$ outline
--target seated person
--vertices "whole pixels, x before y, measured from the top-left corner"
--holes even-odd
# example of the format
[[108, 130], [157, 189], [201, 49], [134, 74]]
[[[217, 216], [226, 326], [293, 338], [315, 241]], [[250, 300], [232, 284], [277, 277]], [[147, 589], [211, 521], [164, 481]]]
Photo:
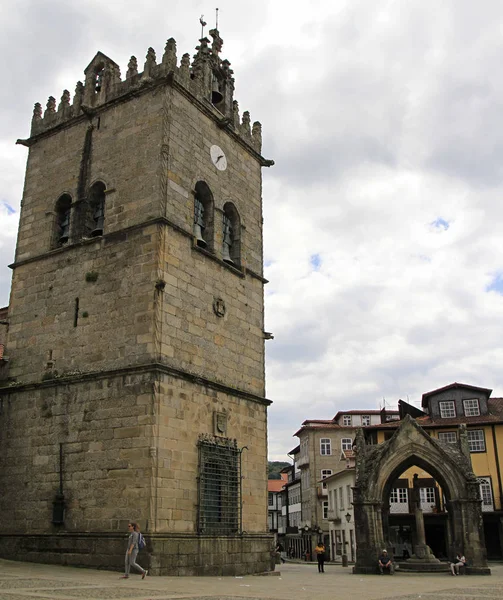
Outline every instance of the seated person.
[[455, 559], [450, 564], [451, 573], [454, 577], [454, 575], [459, 575], [459, 567], [464, 566], [462, 567], [466, 566], [466, 560], [464, 556], [461, 552], [458, 552]]
[[383, 549], [381, 555], [378, 560], [378, 564], [380, 572], [380, 574], [383, 574], [384, 570], [388, 570], [391, 575], [394, 573], [394, 566], [392, 561], [388, 554], [386, 549]]

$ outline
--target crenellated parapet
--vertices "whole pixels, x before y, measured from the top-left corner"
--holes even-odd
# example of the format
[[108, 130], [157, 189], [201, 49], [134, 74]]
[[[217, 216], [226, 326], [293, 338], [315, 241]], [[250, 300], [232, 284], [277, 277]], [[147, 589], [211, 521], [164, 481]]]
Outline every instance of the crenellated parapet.
[[119, 66], [111, 59], [99, 51], [84, 71], [84, 83], [78, 82], [72, 99], [68, 90], [64, 90], [59, 105], [51, 95], [43, 112], [40, 102], [35, 104], [32, 121], [31, 136], [38, 135], [84, 114], [93, 114], [110, 102], [115, 101], [133, 92], [141, 92], [142, 89], [161, 84], [165, 81], [174, 81], [213, 112], [223, 126], [231, 129], [256, 151], [261, 152], [262, 138], [261, 125], [258, 121], [251, 125], [250, 113], [246, 111], [240, 116], [238, 104], [234, 99], [235, 82], [230, 61], [220, 58], [223, 42], [217, 29], [212, 29], [209, 33], [211, 40], [205, 36], [200, 40], [191, 62], [190, 54], [184, 54], [178, 65], [176, 42], [173, 38], [167, 40], [162, 59], [158, 63], [154, 48], [148, 48], [142, 72], [138, 73], [138, 59], [133, 55], [128, 64], [125, 79], [122, 80]]

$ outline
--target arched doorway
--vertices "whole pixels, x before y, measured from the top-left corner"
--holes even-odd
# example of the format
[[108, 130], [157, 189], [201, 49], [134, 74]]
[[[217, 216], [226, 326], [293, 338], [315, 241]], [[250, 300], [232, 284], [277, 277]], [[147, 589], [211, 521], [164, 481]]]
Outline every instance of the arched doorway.
[[[472, 569], [477, 572], [488, 573], [483, 533], [481, 502], [479, 498], [479, 485], [472, 470], [465, 425], [460, 426], [459, 445], [448, 444], [432, 438], [420, 427], [414, 419], [407, 415], [390, 440], [378, 445], [367, 445], [361, 429], [356, 436], [356, 482], [354, 490], [355, 530], [357, 547], [355, 573], [376, 573], [377, 558], [382, 549], [390, 546], [389, 498], [394, 484], [407, 469], [416, 466], [431, 475], [442, 489], [446, 513], [447, 541], [447, 556], [455, 555], [458, 550], [464, 553]], [[416, 542], [416, 551], [420, 558], [428, 558], [423, 556], [424, 549]], [[416, 519], [423, 516], [416, 514]]]

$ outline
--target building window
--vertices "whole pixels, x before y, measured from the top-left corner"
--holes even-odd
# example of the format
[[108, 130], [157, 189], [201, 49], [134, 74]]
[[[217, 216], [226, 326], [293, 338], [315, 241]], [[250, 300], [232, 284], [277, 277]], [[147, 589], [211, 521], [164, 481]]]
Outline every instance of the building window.
[[209, 187], [204, 181], [198, 181], [195, 186], [194, 197], [194, 216], [193, 233], [197, 246], [207, 249], [212, 252], [214, 251], [213, 242], [213, 227], [214, 205], [213, 196]]
[[390, 502], [393, 503], [399, 503], [403, 504], [408, 502], [408, 492], [407, 488], [393, 488], [391, 491], [390, 498]]
[[371, 424], [371, 416], [369, 415], [363, 415], [361, 418], [362, 426], [370, 426]]
[[65, 194], [60, 197], [56, 203], [55, 210], [56, 215], [54, 236], [52, 246], [54, 248], [60, 247], [68, 243], [70, 232], [70, 226], [71, 208], [72, 198], [67, 194]]
[[339, 491], [339, 508], [340, 510], [344, 510], [344, 502], [343, 493], [343, 489], [341, 486], [338, 491]]
[[353, 443], [352, 438], [342, 438], [341, 442], [341, 446], [343, 451], [352, 450], [352, 447]]
[[273, 506], [274, 502], [273, 495], [274, 494], [270, 493], [268, 495], [268, 504], [269, 506]]
[[327, 501], [323, 501], [322, 505], [323, 507], [323, 518], [324, 520], [328, 519], [329, 502]]
[[[324, 479], [332, 475], [332, 470], [330, 469], [322, 469], [321, 472], [321, 478]], [[327, 489], [327, 485], [324, 481], [322, 484], [323, 489]]]
[[441, 418], [452, 418], [456, 417], [455, 401], [445, 401], [439, 402], [440, 414]]
[[241, 463], [240, 459], [241, 453], [236, 444], [235, 440], [210, 436], [204, 436], [198, 441], [199, 457], [198, 512], [198, 529], [199, 533], [222, 535], [239, 533], [241, 528]]
[[343, 415], [343, 426], [351, 426], [352, 424], [352, 416], [350, 415]]
[[352, 493], [351, 486], [349, 485], [346, 486], [346, 491], [348, 507], [351, 507], [352, 501]]
[[483, 430], [468, 430], [467, 435], [468, 433], [468, 440], [470, 452], [474, 453], [479, 452], [486, 452], [484, 432]]
[[482, 502], [482, 511], [493, 511], [493, 500], [491, 482], [491, 477], [479, 477], [478, 480], [480, 487], [480, 495]]
[[463, 400], [463, 404], [465, 416], [470, 417], [475, 416], [479, 416], [480, 414], [479, 399], [469, 399], [467, 400]]
[[457, 441], [457, 433], [454, 431], [449, 431], [447, 432], [439, 432], [438, 434], [438, 440], [446, 443], [456, 443]]
[[104, 229], [105, 205], [105, 191], [106, 187], [104, 183], [99, 181], [92, 186], [89, 191], [89, 218], [87, 227], [91, 237], [95, 237], [103, 235]]
[[[332, 475], [332, 470], [328, 469], [324, 469], [322, 470], [321, 471], [321, 476], [323, 480]], [[327, 489], [327, 484], [324, 482], [322, 482], [322, 489]]]
[[328, 438], [322, 438], [320, 441], [320, 454], [323, 455], [331, 455], [331, 440]]
[[225, 262], [239, 267], [241, 263], [240, 240], [241, 227], [239, 215], [235, 206], [230, 202], [226, 202], [223, 208], [223, 235], [222, 258]]
[[432, 487], [419, 487], [420, 501], [421, 504], [425, 504], [430, 506], [435, 504], [435, 489]]

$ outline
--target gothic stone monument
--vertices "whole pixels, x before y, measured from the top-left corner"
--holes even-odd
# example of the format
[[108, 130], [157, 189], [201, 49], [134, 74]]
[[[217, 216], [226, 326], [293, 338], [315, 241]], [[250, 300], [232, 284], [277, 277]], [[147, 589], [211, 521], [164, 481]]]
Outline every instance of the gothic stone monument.
[[[466, 425], [460, 425], [459, 443], [453, 444], [440, 441], [429, 436], [411, 416], [407, 415], [390, 440], [378, 445], [366, 445], [362, 429], [358, 430], [356, 441], [356, 482], [354, 490], [355, 532], [357, 547], [355, 573], [376, 573], [378, 557], [382, 549], [390, 547], [387, 533], [388, 529], [389, 496], [393, 482], [409, 467], [418, 466], [430, 473], [440, 485], [445, 496], [448, 519], [447, 535], [450, 556], [455, 556], [458, 551], [464, 552], [472, 574], [490, 574], [486, 559], [479, 485], [471, 466]], [[421, 510], [416, 510], [417, 541], [412, 560], [418, 563], [434, 564], [438, 562], [425, 542]]]
[[0, 383], [0, 512], [3, 516], [0, 537], [0, 556], [14, 559], [123, 569], [127, 520], [138, 520], [148, 541], [140, 562], [154, 574], [243, 574], [269, 570], [271, 538], [267, 532], [267, 400], [265, 396], [261, 168], [274, 164], [261, 156], [261, 124], [250, 125], [249, 113], [239, 115], [230, 63], [220, 57], [222, 41], [217, 30], [211, 30], [212, 41], [202, 38], [192, 61], [186, 53], [178, 63], [175, 40], [169, 39], [160, 62], [150, 48], [141, 74], [133, 56], [123, 81], [117, 64], [99, 51], [85, 71], [85, 83], [78, 82], [72, 101], [66, 89], [59, 104], [50, 96], [45, 111], [36, 103], [30, 138], [17, 141], [29, 149], [8, 317], [9, 330], [4, 352], [10, 358]]

